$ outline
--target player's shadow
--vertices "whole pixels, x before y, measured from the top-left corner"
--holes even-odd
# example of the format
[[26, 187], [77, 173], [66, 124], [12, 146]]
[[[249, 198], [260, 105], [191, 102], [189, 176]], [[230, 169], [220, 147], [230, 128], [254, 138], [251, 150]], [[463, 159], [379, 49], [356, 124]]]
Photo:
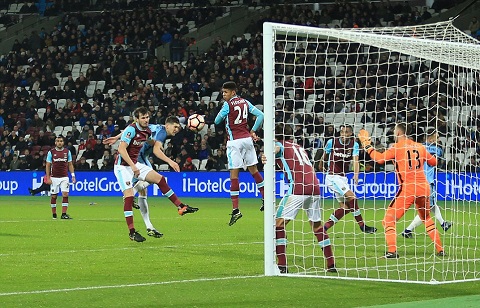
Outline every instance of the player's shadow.
[[31, 235], [25, 234], [19, 234], [5, 233], [1, 233], [0, 231], [0, 237], [32, 237]]

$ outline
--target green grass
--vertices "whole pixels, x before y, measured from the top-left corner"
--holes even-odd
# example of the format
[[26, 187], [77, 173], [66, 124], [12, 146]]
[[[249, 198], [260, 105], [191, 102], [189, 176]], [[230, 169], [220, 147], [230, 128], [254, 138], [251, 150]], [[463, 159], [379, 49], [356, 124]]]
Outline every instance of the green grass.
[[[185, 199], [187, 203], [200, 207], [200, 212], [180, 217], [173, 206], [164, 198], [149, 198], [152, 222], [165, 235], [162, 239], [149, 238], [143, 243], [130, 242], [124, 218], [121, 198], [99, 198], [71, 197], [69, 212], [74, 219], [69, 221], [51, 219], [48, 197], [5, 197], [0, 200], [0, 307], [30, 306], [37, 307], [166, 307], [170, 306], [199, 307], [289, 307], [331, 305], [335, 307], [357, 307], [476, 295], [480, 287], [480, 281], [455, 284], [430, 285], [292, 277], [263, 277], [263, 216], [258, 210], [259, 200], [241, 199], [241, 206], [244, 217], [231, 227], [227, 225], [231, 206], [229, 199]], [[366, 236], [358, 231], [352, 217], [347, 217], [330, 231], [341, 276], [386, 278], [385, 270], [379, 272], [378, 267], [386, 263], [375, 258], [385, 250], [381, 224], [383, 210], [374, 211], [371, 203], [367, 203], [364, 217], [380, 229], [376, 235]], [[417, 237], [409, 243], [399, 237], [399, 250], [403, 255], [398, 264], [389, 264], [390, 279], [397, 279], [397, 268], [408, 268], [412, 280], [418, 279], [414, 269], [431, 269], [430, 263], [435, 262], [433, 274], [445, 277], [444, 271], [453, 278], [452, 261], [461, 257], [447, 247], [457, 246], [464, 257], [478, 259], [473, 241], [478, 238], [478, 213], [469, 208], [469, 212], [469, 225], [460, 227], [465, 215], [447, 216], [456, 223], [455, 233], [443, 236], [449, 257], [439, 261], [430, 256], [429, 243], [419, 229]], [[306, 225], [296, 223], [288, 238], [308, 245], [291, 244], [288, 248], [290, 264], [294, 262], [302, 264], [292, 272], [323, 275], [323, 258], [315, 248]], [[473, 270], [480, 272], [478, 261], [470, 261], [455, 268], [474, 277]], [[135, 211], [136, 228], [145, 236], [144, 226], [139, 213]], [[306, 249], [313, 257], [300, 258], [299, 249]], [[327, 200], [325, 214], [330, 214], [333, 204]], [[305, 235], [298, 232], [303, 228]]]

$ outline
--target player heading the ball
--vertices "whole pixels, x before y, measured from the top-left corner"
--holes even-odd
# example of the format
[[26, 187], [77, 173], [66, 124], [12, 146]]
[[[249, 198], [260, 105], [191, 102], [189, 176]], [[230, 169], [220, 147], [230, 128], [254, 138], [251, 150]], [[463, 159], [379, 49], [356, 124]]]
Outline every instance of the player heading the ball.
[[[161, 149], [161, 143], [152, 138], [152, 133], [149, 127], [150, 114], [145, 107], [139, 107], [134, 112], [135, 122], [129, 125], [122, 133], [120, 139], [120, 144], [118, 148], [118, 155], [115, 162], [114, 171], [116, 177], [124, 196], [124, 214], [129, 231], [129, 236], [132, 241], [142, 242], [146, 239], [135, 230], [132, 210], [134, 198], [133, 184], [136, 179], [157, 185], [162, 193], [178, 208], [180, 216], [186, 213], [184, 212], [192, 213], [197, 211], [197, 208], [192, 208], [181, 202], [166, 181], [164, 177], [155, 171], [149, 166], [143, 163], [139, 159], [139, 154], [147, 142], [152, 148], [153, 155], [165, 160], [166, 156]], [[171, 166], [177, 173], [180, 169], [176, 163], [172, 163]]]
[[[264, 181], [256, 166], [258, 162], [257, 156], [253, 142], [259, 140], [256, 133], [263, 122], [264, 114], [247, 100], [237, 95], [237, 87], [235, 82], [224, 82], [222, 89], [223, 98], [225, 102], [216, 117], [214, 123], [218, 125], [225, 120], [225, 126], [228, 138], [227, 145], [228, 168], [230, 171], [230, 195], [233, 208], [229, 224], [230, 226], [243, 216], [239, 209], [239, 171], [246, 166], [252, 175], [262, 196], [262, 201], [264, 194]], [[257, 117], [252, 128], [248, 128], [248, 119], [249, 113]], [[264, 210], [262, 205], [261, 210]]]

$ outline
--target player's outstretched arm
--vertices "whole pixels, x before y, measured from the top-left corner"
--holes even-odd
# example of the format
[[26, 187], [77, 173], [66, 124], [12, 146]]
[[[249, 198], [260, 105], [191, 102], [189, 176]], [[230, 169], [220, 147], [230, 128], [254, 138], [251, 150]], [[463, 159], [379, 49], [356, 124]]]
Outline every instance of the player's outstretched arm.
[[114, 136], [104, 139], [103, 139], [102, 143], [108, 145], [112, 145], [118, 141], [120, 139], [121, 135], [122, 134], [117, 134], [119, 135]]
[[368, 152], [371, 147], [373, 150], [373, 146], [370, 144], [372, 143], [371, 140], [369, 133], [365, 129], [361, 129], [358, 134], [358, 138], [363, 148]]
[[159, 158], [160, 159], [166, 162], [170, 167], [177, 172], [181, 171], [180, 170], [180, 168], [178, 164], [174, 161], [169, 158], [162, 150], [162, 143], [158, 141], [156, 141], [153, 147], [153, 154]]
[[361, 129], [358, 134], [358, 138], [362, 146], [366, 152], [370, 155], [371, 159], [380, 164], [384, 164], [386, 161], [391, 160], [395, 158], [395, 148], [393, 147], [389, 149], [382, 153], [379, 152], [375, 150], [375, 149], [372, 145], [371, 139], [369, 133], [365, 129]]

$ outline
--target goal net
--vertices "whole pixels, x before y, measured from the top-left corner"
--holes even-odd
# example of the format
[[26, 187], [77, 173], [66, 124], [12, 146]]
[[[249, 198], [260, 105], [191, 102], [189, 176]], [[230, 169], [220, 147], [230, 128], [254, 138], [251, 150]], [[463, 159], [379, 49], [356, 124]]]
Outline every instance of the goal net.
[[[264, 70], [265, 154], [268, 162], [265, 167], [265, 275], [278, 275], [275, 234], [275, 217], [280, 198], [285, 195], [284, 178], [274, 164], [274, 127], [277, 122], [292, 126], [294, 133], [293, 139], [308, 151], [313, 165], [317, 167], [328, 140], [338, 135], [341, 125], [350, 124], [356, 137], [361, 127], [369, 131], [376, 149], [387, 148], [393, 143], [393, 127], [396, 122], [405, 122], [413, 128], [411, 138], [422, 143], [426, 142], [426, 136], [433, 128], [438, 134], [438, 144], [443, 153], [438, 154], [439, 167], [435, 169], [435, 191], [434, 201], [446, 225], [432, 217], [440, 234], [446, 256], [438, 257], [423, 224], [413, 230], [409, 239], [401, 234], [411, 223], [417, 213], [413, 204], [396, 226], [398, 259], [384, 259], [387, 248], [382, 222], [386, 209], [396, 193], [398, 187], [393, 163], [376, 164], [360, 148], [359, 155], [360, 168], [358, 184], [353, 181], [353, 169], [347, 174], [348, 184], [357, 197], [359, 210], [347, 214], [327, 230], [335, 259], [337, 273], [326, 272], [326, 261], [316, 238], [310, 228], [306, 214], [301, 212], [285, 227], [286, 245], [287, 275], [427, 283], [445, 283], [480, 279], [480, 227], [478, 163], [480, 128], [480, 114], [477, 102], [480, 98], [480, 43], [458, 29], [450, 21], [419, 26], [354, 29], [329, 29], [270, 23], [264, 23]], [[325, 184], [325, 173], [317, 172], [321, 188], [322, 222], [326, 223], [340, 205], [334, 194]], [[363, 233], [356, 218], [359, 212], [365, 224], [379, 229], [375, 234]], [[453, 226], [444, 231], [449, 222]]]

